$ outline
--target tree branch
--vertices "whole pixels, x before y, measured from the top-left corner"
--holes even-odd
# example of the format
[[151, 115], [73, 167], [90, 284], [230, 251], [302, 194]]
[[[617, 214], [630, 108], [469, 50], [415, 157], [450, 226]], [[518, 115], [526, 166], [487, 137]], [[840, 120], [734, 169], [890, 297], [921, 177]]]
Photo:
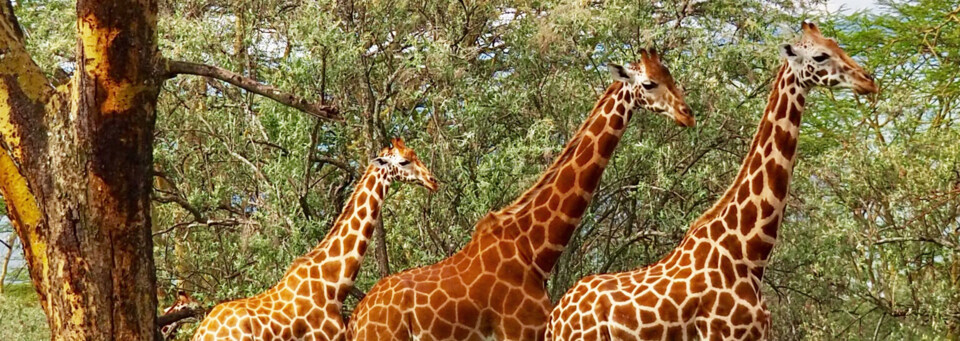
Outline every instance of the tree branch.
[[208, 65], [182, 61], [167, 60], [165, 74], [171, 78], [181, 74], [188, 74], [217, 79], [229, 83], [246, 90], [272, 99], [280, 103], [294, 108], [322, 119], [334, 121], [342, 121], [337, 107], [333, 105], [325, 105], [311, 102], [290, 93], [283, 92], [270, 85], [263, 84], [255, 80], [222, 68]]
[[357, 170], [355, 169], [345, 162], [329, 157], [317, 156], [313, 156], [310, 160], [315, 163], [319, 163], [322, 167], [323, 164], [329, 164], [341, 169], [353, 175], [357, 175]]
[[193, 317], [197, 317], [198, 318], [203, 316], [204, 312], [203, 308], [185, 308], [166, 314], [157, 317], [156, 327], [159, 329], [165, 326], [181, 320]]

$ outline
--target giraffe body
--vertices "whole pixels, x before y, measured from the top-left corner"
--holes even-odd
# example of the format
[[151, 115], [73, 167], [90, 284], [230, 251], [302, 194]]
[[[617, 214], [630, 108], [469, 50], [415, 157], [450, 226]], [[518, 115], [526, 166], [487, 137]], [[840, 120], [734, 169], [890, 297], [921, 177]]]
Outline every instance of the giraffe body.
[[248, 298], [221, 303], [208, 314], [194, 335], [193, 340], [343, 340], [345, 326], [341, 314], [342, 303], [353, 283], [374, 228], [379, 223], [382, 202], [392, 181], [417, 182], [434, 191], [437, 185], [433, 177], [412, 151], [405, 147], [402, 140], [394, 139], [392, 148], [384, 148], [368, 167], [329, 233], [317, 247], [296, 260], [278, 284], [258, 295]]
[[489, 213], [477, 223], [472, 240], [458, 253], [434, 265], [407, 271], [385, 278], [372, 288], [353, 313], [349, 328], [350, 338], [358, 340], [542, 340], [551, 305], [545, 284], [553, 267], [586, 210], [602, 174], [628, 123], [635, 105], [671, 116], [679, 125], [692, 126], [694, 121], [679, 89], [655, 52], [643, 52], [641, 62], [625, 67], [611, 65], [610, 69], [616, 81], [604, 94], [558, 158], [532, 187], [513, 203], [498, 211]]
[[781, 49], [787, 62], [780, 69], [752, 145], [735, 180], [718, 202], [695, 222], [679, 246], [657, 263], [634, 271], [585, 277], [569, 290], [552, 311], [546, 339], [553, 340], [766, 340], [768, 335], [770, 314], [764, 303], [760, 283], [783, 216], [789, 184], [792, 174], [805, 95], [813, 86], [839, 86], [852, 88], [859, 93], [875, 93], [877, 89], [871, 78], [830, 39], [824, 38], [813, 24], [803, 23], [804, 36], [797, 45], [783, 45]]

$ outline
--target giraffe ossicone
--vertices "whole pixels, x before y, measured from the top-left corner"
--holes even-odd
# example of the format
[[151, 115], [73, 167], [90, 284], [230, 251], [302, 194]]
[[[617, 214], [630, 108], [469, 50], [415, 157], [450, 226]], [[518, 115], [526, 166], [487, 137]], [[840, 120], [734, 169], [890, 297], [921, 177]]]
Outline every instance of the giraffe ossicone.
[[436, 264], [395, 274], [379, 281], [359, 304], [350, 320], [348, 338], [358, 340], [541, 340], [552, 304], [547, 293], [545, 282], [585, 212], [599, 183], [600, 178], [623, 134], [636, 107], [665, 114], [681, 125], [692, 126], [695, 122], [679, 88], [656, 52], [643, 50], [640, 61], [625, 66], [609, 65], [611, 73], [615, 81], [600, 98], [589, 115], [558, 157], [533, 186], [508, 206], [488, 214], [477, 223], [471, 240], [456, 254]]
[[434, 192], [439, 186], [431, 172], [419, 159], [414, 151], [406, 147], [401, 139], [394, 139], [391, 147], [383, 148], [376, 158], [372, 160], [325, 238], [311, 251], [296, 260], [280, 281], [267, 291], [252, 297], [220, 303], [207, 315], [194, 335], [192, 340], [342, 340], [345, 333], [345, 326], [341, 314], [342, 303], [353, 284], [374, 229], [380, 222], [382, 204], [392, 181], [418, 183]]
[[694, 222], [679, 246], [658, 262], [635, 271], [589, 276], [581, 280], [564, 295], [552, 312], [546, 338], [552, 340], [764, 340], [768, 337], [770, 314], [765, 305], [760, 288], [764, 268], [776, 241], [778, 228], [782, 221], [795, 157], [801, 117], [807, 92], [817, 86], [849, 88], [860, 94], [876, 93], [878, 89], [872, 78], [838, 46], [835, 40], [823, 37], [816, 25], [804, 22], [800, 42], [780, 46], [784, 62], [773, 84], [767, 105], [751, 146], [733, 183], [715, 205]]

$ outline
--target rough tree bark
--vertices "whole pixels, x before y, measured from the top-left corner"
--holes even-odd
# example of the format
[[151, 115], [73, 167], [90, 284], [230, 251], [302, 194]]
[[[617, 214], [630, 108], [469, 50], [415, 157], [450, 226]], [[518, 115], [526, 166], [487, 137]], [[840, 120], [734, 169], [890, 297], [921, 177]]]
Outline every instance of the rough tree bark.
[[[77, 68], [69, 82], [54, 88], [24, 48], [24, 38], [9, 0], [0, 0], [0, 189], [24, 249], [32, 280], [49, 321], [53, 340], [144, 340], [156, 338], [156, 286], [150, 214], [153, 138], [156, 103], [161, 83], [181, 71], [216, 78], [264, 95], [326, 119], [336, 119], [336, 108], [316, 105], [224, 70], [190, 63], [164, 61], [156, 46], [157, 2], [152, 0], [77, 1]], [[168, 68], [170, 64], [184, 68]]]

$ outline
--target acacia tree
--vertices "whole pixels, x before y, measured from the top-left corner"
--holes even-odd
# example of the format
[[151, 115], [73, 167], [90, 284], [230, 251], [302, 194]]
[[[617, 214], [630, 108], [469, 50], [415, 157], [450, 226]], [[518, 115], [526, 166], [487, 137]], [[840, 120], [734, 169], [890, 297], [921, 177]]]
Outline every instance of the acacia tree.
[[157, 47], [157, 1], [151, 0], [77, 1], [77, 60], [72, 77], [61, 80], [47, 78], [25, 49], [25, 38], [9, 0], [0, 2], [0, 130], [3, 151], [0, 155], [0, 187], [12, 221], [22, 242], [32, 282], [37, 291], [54, 339], [146, 339], [155, 337], [157, 299], [150, 212], [153, 170], [153, 138], [158, 94], [163, 81], [178, 74], [193, 74], [219, 79], [324, 119], [337, 119], [337, 110], [331, 106], [316, 104], [217, 67], [163, 59]]

